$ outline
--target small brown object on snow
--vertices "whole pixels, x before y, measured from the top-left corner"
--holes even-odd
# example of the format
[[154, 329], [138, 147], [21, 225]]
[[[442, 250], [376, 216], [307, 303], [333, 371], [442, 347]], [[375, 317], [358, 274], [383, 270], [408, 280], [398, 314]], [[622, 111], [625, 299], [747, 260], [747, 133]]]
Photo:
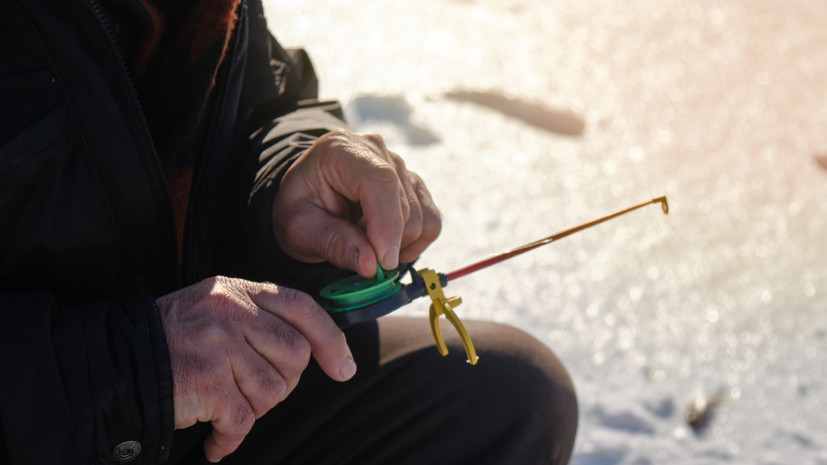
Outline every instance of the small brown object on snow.
[[727, 397], [723, 395], [715, 395], [707, 397], [699, 394], [692, 402], [687, 409], [685, 416], [687, 423], [691, 426], [694, 431], [698, 431], [704, 427], [708, 422], [717, 408], [719, 406], [727, 401]]

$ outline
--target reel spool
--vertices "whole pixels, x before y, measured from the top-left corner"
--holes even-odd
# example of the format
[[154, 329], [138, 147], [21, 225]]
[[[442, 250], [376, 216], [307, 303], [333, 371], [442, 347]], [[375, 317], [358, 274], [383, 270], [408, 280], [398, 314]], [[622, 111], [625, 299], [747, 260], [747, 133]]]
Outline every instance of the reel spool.
[[320, 296], [325, 299], [325, 309], [330, 313], [344, 312], [364, 307], [383, 300], [399, 292], [404, 287], [396, 280], [399, 276], [399, 271], [385, 272], [377, 265], [377, 274], [372, 278], [365, 278], [359, 275], [352, 276], [336, 281], [325, 287], [320, 292]]

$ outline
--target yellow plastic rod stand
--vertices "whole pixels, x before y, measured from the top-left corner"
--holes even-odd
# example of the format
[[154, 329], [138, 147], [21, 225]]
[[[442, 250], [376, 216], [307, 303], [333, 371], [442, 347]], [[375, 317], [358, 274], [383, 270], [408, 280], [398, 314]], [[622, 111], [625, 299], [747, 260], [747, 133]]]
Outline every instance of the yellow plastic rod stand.
[[462, 341], [467, 357], [467, 361], [472, 365], [476, 365], [479, 359], [475, 351], [475, 349], [468, 333], [464, 326], [464, 325], [452, 309], [449, 302], [445, 307], [445, 313], [446, 317], [454, 326]]
[[[438, 301], [432, 303], [429, 310], [431, 330], [438, 349], [442, 356], [446, 356], [449, 352], [442, 336], [439, 325], [439, 316], [443, 314], [447, 315], [453, 315], [455, 320], [459, 321], [452, 309], [462, 303], [461, 297], [450, 297], [446, 303], [444, 297], [440, 297]], [[460, 321], [461, 329], [457, 331], [461, 334], [465, 333], [467, 336], [467, 332]], [[456, 328], [456, 323], [449, 319]]]
[[468, 361], [471, 365], [475, 365], [479, 359], [476, 353], [472, 342], [464, 326], [454, 311], [453, 308], [461, 304], [462, 301], [460, 297], [445, 298], [437, 273], [429, 269], [423, 269], [418, 272], [425, 283], [427, 291], [432, 300], [429, 312], [430, 320], [430, 324], [434, 339], [440, 354], [444, 356], [448, 354], [448, 350], [439, 328], [439, 317], [444, 314], [449, 321], [453, 324], [461, 339], [467, 355]]
[[436, 310], [437, 305], [436, 303], [432, 303], [429, 310], [429, 318], [431, 330], [438, 350], [443, 357], [448, 355], [449, 352], [440, 331], [439, 326], [439, 315]]

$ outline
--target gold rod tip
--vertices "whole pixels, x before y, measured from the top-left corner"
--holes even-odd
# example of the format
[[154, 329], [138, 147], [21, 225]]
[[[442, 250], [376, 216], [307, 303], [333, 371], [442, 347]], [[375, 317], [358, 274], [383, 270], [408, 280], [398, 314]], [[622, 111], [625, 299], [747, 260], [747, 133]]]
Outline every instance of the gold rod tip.
[[667, 199], [666, 195], [661, 197], [653, 198], [652, 203], [660, 203], [664, 214], [668, 214], [669, 212], [669, 208]]

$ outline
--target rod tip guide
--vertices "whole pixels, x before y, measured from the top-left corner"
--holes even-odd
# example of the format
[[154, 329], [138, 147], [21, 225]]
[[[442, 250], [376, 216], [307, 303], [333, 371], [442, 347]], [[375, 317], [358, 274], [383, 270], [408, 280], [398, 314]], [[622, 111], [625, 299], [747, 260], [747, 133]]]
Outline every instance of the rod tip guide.
[[660, 203], [661, 205], [662, 210], [664, 214], [668, 214], [669, 212], [669, 208], [667, 198], [666, 196], [660, 196], [662, 197], [653, 198], [652, 203]]

